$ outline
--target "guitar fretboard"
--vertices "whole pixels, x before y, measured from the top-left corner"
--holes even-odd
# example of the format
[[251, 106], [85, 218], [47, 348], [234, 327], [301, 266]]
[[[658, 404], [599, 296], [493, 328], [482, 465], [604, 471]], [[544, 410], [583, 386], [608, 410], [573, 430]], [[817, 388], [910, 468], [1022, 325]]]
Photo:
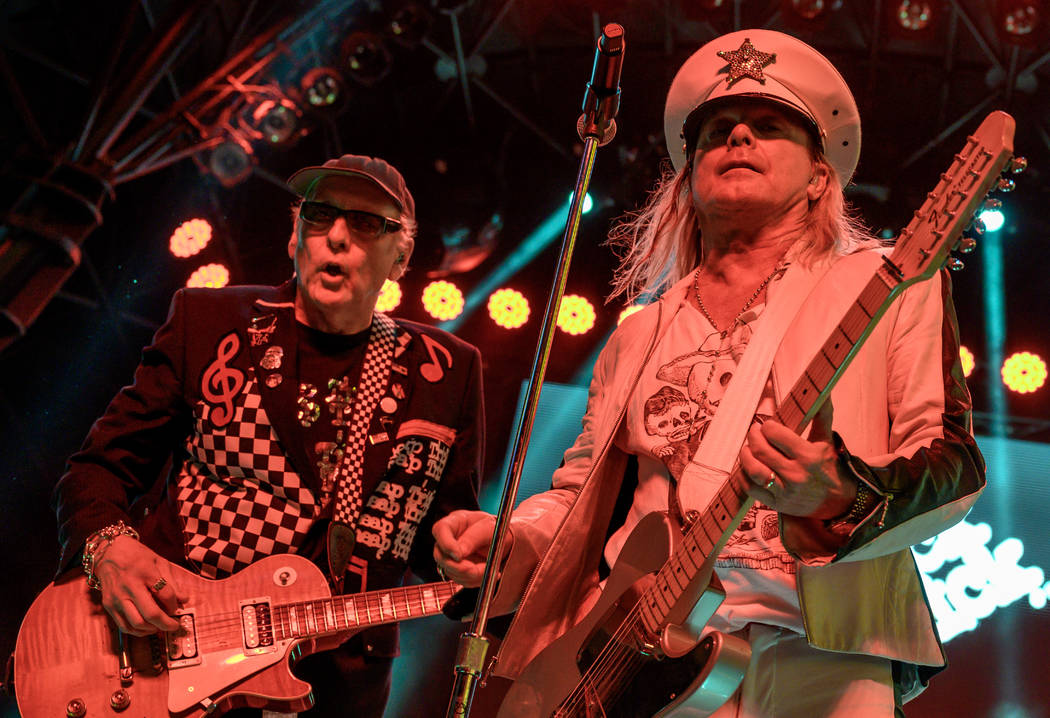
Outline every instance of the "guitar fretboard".
[[441, 583], [432, 583], [276, 605], [272, 608], [275, 639], [281, 640], [333, 633], [440, 613], [442, 605], [459, 589], [458, 585], [450, 581]]
[[[889, 306], [900, 284], [887, 265], [883, 265], [872, 277], [835, 329], [804, 371], [775, 413], [774, 419], [800, 433], [815, 412], [818, 400], [828, 395], [848, 364]], [[657, 573], [653, 584], [643, 595], [638, 605], [642, 631], [649, 636], [656, 635], [665, 622], [669, 613], [705, 564], [713, 561], [754, 501], [746, 494], [738, 491], [734, 482], [726, 480], [716, 492], [708, 507], [694, 522], [685, 534], [679, 547]]]

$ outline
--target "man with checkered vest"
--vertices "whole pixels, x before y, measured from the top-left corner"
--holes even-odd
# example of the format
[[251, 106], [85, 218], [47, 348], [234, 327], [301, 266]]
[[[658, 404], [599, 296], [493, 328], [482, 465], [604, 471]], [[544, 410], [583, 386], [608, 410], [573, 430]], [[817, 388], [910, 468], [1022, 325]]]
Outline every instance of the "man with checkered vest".
[[[132, 384], [119, 392], [70, 462], [55, 491], [64, 569], [80, 559], [116, 627], [135, 636], [178, 629], [174, 611], [192, 600], [169, 561], [211, 578], [225, 578], [272, 554], [301, 554], [323, 568], [335, 593], [355, 593], [400, 585], [408, 569], [427, 581], [436, 579], [431, 532], [433, 521], [455, 509], [476, 509], [483, 448], [481, 360], [477, 349], [436, 328], [390, 318], [374, 309], [385, 280], [396, 281], [405, 272], [416, 234], [415, 203], [400, 173], [381, 159], [346, 155], [293, 174], [288, 185], [300, 198], [288, 247], [296, 275], [283, 285], [178, 290], [167, 320], [144, 351]], [[306, 715], [381, 716], [390, 690], [391, 661], [398, 651], [396, 623], [363, 630], [333, 650], [312, 654], [297, 662], [295, 673], [312, 684], [317, 704]]]

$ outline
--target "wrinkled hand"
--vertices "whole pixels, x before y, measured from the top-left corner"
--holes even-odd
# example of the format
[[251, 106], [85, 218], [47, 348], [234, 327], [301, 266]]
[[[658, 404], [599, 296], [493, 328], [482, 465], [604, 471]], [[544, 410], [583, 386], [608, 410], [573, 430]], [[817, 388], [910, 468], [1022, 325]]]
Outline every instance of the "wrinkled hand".
[[[94, 573], [101, 583], [102, 605], [122, 632], [138, 636], [148, 635], [160, 631], [175, 631], [180, 626], [171, 614], [188, 598], [179, 591], [169, 563], [138, 541], [128, 536], [117, 536], [96, 561]], [[163, 587], [156, 591], [152, 589], [163, 578]]]
[[783, 514], [820, 519], [830, 519], [846, 513], [856, 494], [857, 482], [842, 469], [832, 442], [831, 428], [833, 411], [829, 398], [814, 417], [809, 440], [803, 439], [781, 423], [771, 420], [752, 426], [740, 455], [741, 472], [747, 480], [746, 492], [752, 497]]
[[[448, 578], [466, 587], [475, 587], [480, 585], [484, 572], [488, 552], [492, 541], [496, 520], [494, 516], [486, 512], [480, 511], [456, 510], [435, 522], [432, 533], [435, 540], [434, 558], [439, 567]], [[513, 539], [508, 530], [504, 543], [504, 557], [509, 553]]]

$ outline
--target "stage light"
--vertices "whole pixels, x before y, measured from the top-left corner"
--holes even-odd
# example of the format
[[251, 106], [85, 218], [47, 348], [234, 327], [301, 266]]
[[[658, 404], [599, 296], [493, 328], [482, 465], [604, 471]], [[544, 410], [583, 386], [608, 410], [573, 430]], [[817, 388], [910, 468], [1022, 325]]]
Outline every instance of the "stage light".
[[[590, 193], [586, 193], [584, 199], [582, 209], [582, 214], [587, 214], [593, 209], [594, 203], [593, 199]], [[574, 192], [570, 192], [569, 197], [570, 206], [573, 200], [574, 196]]]
[[995, 15], [994, 20], [998, 34], [1002, 40], [1013, 45], [1028, 46], [1033, 46], [1037, 45], [1045, 30], [1045, 8], [1038, 2], [1034, 0], [997, 0], [995, 7]]
[[253, 153], [250, 146], [245, 142], [229, 139], [216, 147], [211, 153], [209, 159], [209, 168], [224, 187], [232, 187], [241, 183], [252, 174], [252, 157]]
[[557, 326], [568, 334], [579, 335], [586, 333], [594, 326], [596, 315], [591, 303], [583, 297], [576, 295], [565, 295], [562, 299], [557, 322]]
[[841, 0], [782, 0], [782, 4], [788, 11], [788, 18], [792, 16], [810, 22], [824, 19], [828, 13], [838, 9], [842, 4]]
[[972, 373], [975, 367], [975, 356], [967, 347], [960, 345], [960, 358], [961, 364], [965, 377], [969, 377]]
[[1034, 4], [1026, 3], [1019, 3], [1005, 9], [1002, 16], [1002, 27], [1007, 33], [1018, 36], [1030, 35], [1037, 28], [1041, 18], [1039, 10]]
[[903, 29], [911, 31], [920, 31], [929, 27], [934, 12], [931, 3], [924, 0], [900, 0], [896, 9], [895, 16], [898, 23]]
[[209, 242], [212, 236], [212, 227], [207, 220], [196, 218], [184, 222], [177, 227], [170, 238], [169, 244], [170, 250], [175, 257], [186, 258], [194, 255], [201, 251]]
[[229, 282], [230, 277], [228, 269], [224, 265], [216, 263], [210, 263], [202, 266], [192, 273], [186, 284], [187, 287], [196, 287], [219, 288], [226, 286]]
[[622, 324], [623, 321], [629, 316], [640, 311], [644, 308], [644, 305], [631, 305], [622, 310], [619, 316], [617, 321], [617, 325]]
[[402, 292], [398, 283], [388, 279], [386, 279], [381, 289], [376, 305], [376, 310], [382, 312], [389, 312], [396, 308], [400, 303], [402, 298]]
[[984, 226], [985, 232], [997, 232], [1002, 228], [1005, 222], [1005, 216], [1001, 210], [997, 209], [982, 210], [978, 216]]
[[411, 3], [399, 9], [391, 18], [387, 26], [388, 35], [398, 44], [409, 49], [416, 47], [422, 42], [432, 23], [432, 18], [422, 7], [415, 3]]
[[382, 79], [389, 73], [391, 66], [391, 55], [380, 37], [371, 33], [359, 31], [351, 34], [343, 41], [342, 49], [343, 67], [350, 78], [365, 86], [372, 86]]
[[425, 309], [433, 318], [443, 321], [453, 319], [461, 313], [464, 305], [464, 297], [460, 289], [455, 285], [447, 281], [441, 280], [429, 283], [423, 291], [422, 301]]
[[300, 111], [292, 101], [286, 98], [266, 99], [255, 105], [251, 112], [251, 118], [252, 126], [259, 137], [271, 145], [286, 145], [297, 139], [300, 126]]
[[335, 109], [343, 104], [347, 96], [347, 91], [342, 77], [337, 71], [329, 67], [320, 67], [310, 70], [300, 81], [300, 92], [309, 108], [323, 111]]
[[507, 288], [497, 290], [491, 295], [488, 302], [488, 311], [490, 316], [499, 326], [510, 329], [518, 328], [525, 324], [529, 318], [530, 310], [528, 301], [520, 292]]
[[1029, 352], [1020, 352], [1012, 355], [1004, 361], [1001, 371], [1001, 375], [1004, 383], [1009, 389], [1019, 393], [1029, 393], [1040, 389], [1045, 383], [1047, 376], [1047, 365], [1039, 356]]

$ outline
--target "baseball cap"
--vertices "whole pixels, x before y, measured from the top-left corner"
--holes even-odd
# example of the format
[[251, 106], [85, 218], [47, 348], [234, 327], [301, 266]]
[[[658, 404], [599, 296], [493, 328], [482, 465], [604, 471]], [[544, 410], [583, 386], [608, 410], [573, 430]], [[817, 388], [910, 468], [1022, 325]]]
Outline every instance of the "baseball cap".
[[343, 175], [358, 176], [369, 180], [386, 193], [398, 207], [403, 219], [415, 220], [415, 207], [414, 200], [402, 176], [393, 166], [381, 159], [358, 155], [346, 154], [338, 158], [328, 160], [323, 165], [304, 168], [297, 171], [287, 181], [287, 185], [299, 196], [304, 196], [315, 183], [324, 177], [332, 175]]
[[842, 187], [847, 184], [856, 167], [860, 152], [860, 117], [853, 95], [838, 70], [820, 52], [793, 36], [771, 30], [751, 29], [726, 34], [707, 43], [686, 60], [672, 82], [665, 105], [664, 126], [669, 153], [675, 169], [681, 169], [687, 162], [687, 149], [693, 149], [699, 126], [709, 111], [731, 98], [748, 97], [773, 101], [792, 110], [809, 124], [825, 156], [838, 174]]

